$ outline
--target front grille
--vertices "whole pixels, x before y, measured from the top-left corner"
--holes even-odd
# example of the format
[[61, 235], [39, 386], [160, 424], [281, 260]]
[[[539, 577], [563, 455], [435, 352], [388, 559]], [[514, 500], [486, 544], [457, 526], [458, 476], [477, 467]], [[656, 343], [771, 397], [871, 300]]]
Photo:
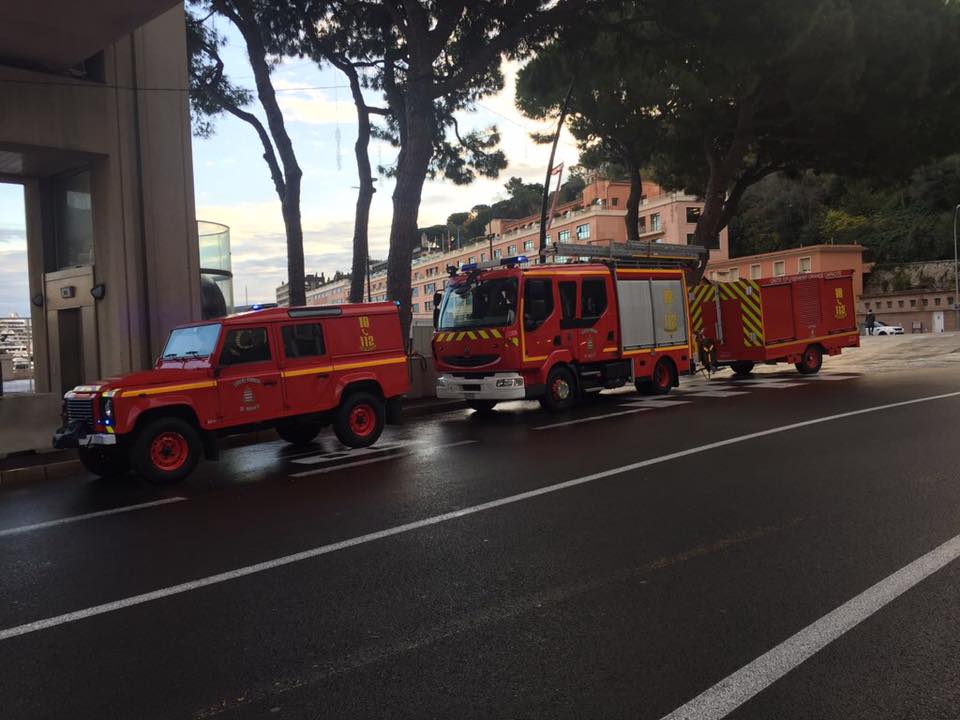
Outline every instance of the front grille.
[[82, 421], [92, 423], [93, 419], [93, 399], [69, 399], [66, 401], [67, 407], [67, 422]]
[[463, 356], [446, 356], [442, 357], [443, 362], [449, 365], [457, 367], [477, 367], [489, 364], [494, 362], [498, 359], [498, 355], [493, 354], [489, 355]]

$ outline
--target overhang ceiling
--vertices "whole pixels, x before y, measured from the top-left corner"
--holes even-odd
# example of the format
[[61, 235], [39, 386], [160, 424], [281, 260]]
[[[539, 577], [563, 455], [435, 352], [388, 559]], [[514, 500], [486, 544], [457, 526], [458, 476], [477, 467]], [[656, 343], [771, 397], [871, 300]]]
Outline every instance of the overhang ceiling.
[[157, 16], [183, 2], [179, 0], [0, 0], [3, 6], [0, 24], [0, 61], [23, 66], [35, 66], [61, 70], [75, 66]]

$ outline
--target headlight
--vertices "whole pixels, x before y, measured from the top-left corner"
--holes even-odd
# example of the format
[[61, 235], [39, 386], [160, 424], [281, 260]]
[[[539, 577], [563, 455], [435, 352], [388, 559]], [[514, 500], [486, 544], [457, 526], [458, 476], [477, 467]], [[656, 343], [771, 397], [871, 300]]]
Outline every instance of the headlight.
[[496, 387], [500, 388], [505, 387], [522, 387], [524, 383], [523, 378], [504, 378], [496, 380]]
[[112, 398], [105, 398], [107, 397], [101, 399], [101, 415], [108, 423], [113, 421], [113, 402]]

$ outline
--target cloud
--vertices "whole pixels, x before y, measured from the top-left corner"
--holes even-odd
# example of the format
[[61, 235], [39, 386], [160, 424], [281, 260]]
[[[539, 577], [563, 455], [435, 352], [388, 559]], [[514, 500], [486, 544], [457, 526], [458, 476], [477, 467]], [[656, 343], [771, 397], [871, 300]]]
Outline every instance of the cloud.
[[14, 313], [24, 316], [30, 315], [29, 300], [29, 290], [27, 270], [27, 260], [26, 249], [20, 250], [0, 250], [0, 316], [4, 316]]
[[358, 122], [349, 90], [291, 90], [303, 86], [303, 82], [299, 83], [284, 79], [277, 79], [274, 84], [278, 91], [278, 101], [286, 121], [317, 125], [333, 124], [338, 123], [349, 125], [354, 125]]

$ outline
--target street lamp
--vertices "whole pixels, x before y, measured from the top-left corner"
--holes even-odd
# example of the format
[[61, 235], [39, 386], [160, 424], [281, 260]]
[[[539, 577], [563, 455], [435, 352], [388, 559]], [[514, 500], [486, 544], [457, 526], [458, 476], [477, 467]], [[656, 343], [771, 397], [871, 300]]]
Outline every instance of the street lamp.
[[954, 308], [955, 310], [955, 330], [960, 330], [960, 275], [958, 275], [958, 253], [957, 230], [958, 214], [960, 214], [960, 204], [958, 204], [955, 209], [954, 217], [953, 232], [955, 256], [954, 260], [955, 282]]

